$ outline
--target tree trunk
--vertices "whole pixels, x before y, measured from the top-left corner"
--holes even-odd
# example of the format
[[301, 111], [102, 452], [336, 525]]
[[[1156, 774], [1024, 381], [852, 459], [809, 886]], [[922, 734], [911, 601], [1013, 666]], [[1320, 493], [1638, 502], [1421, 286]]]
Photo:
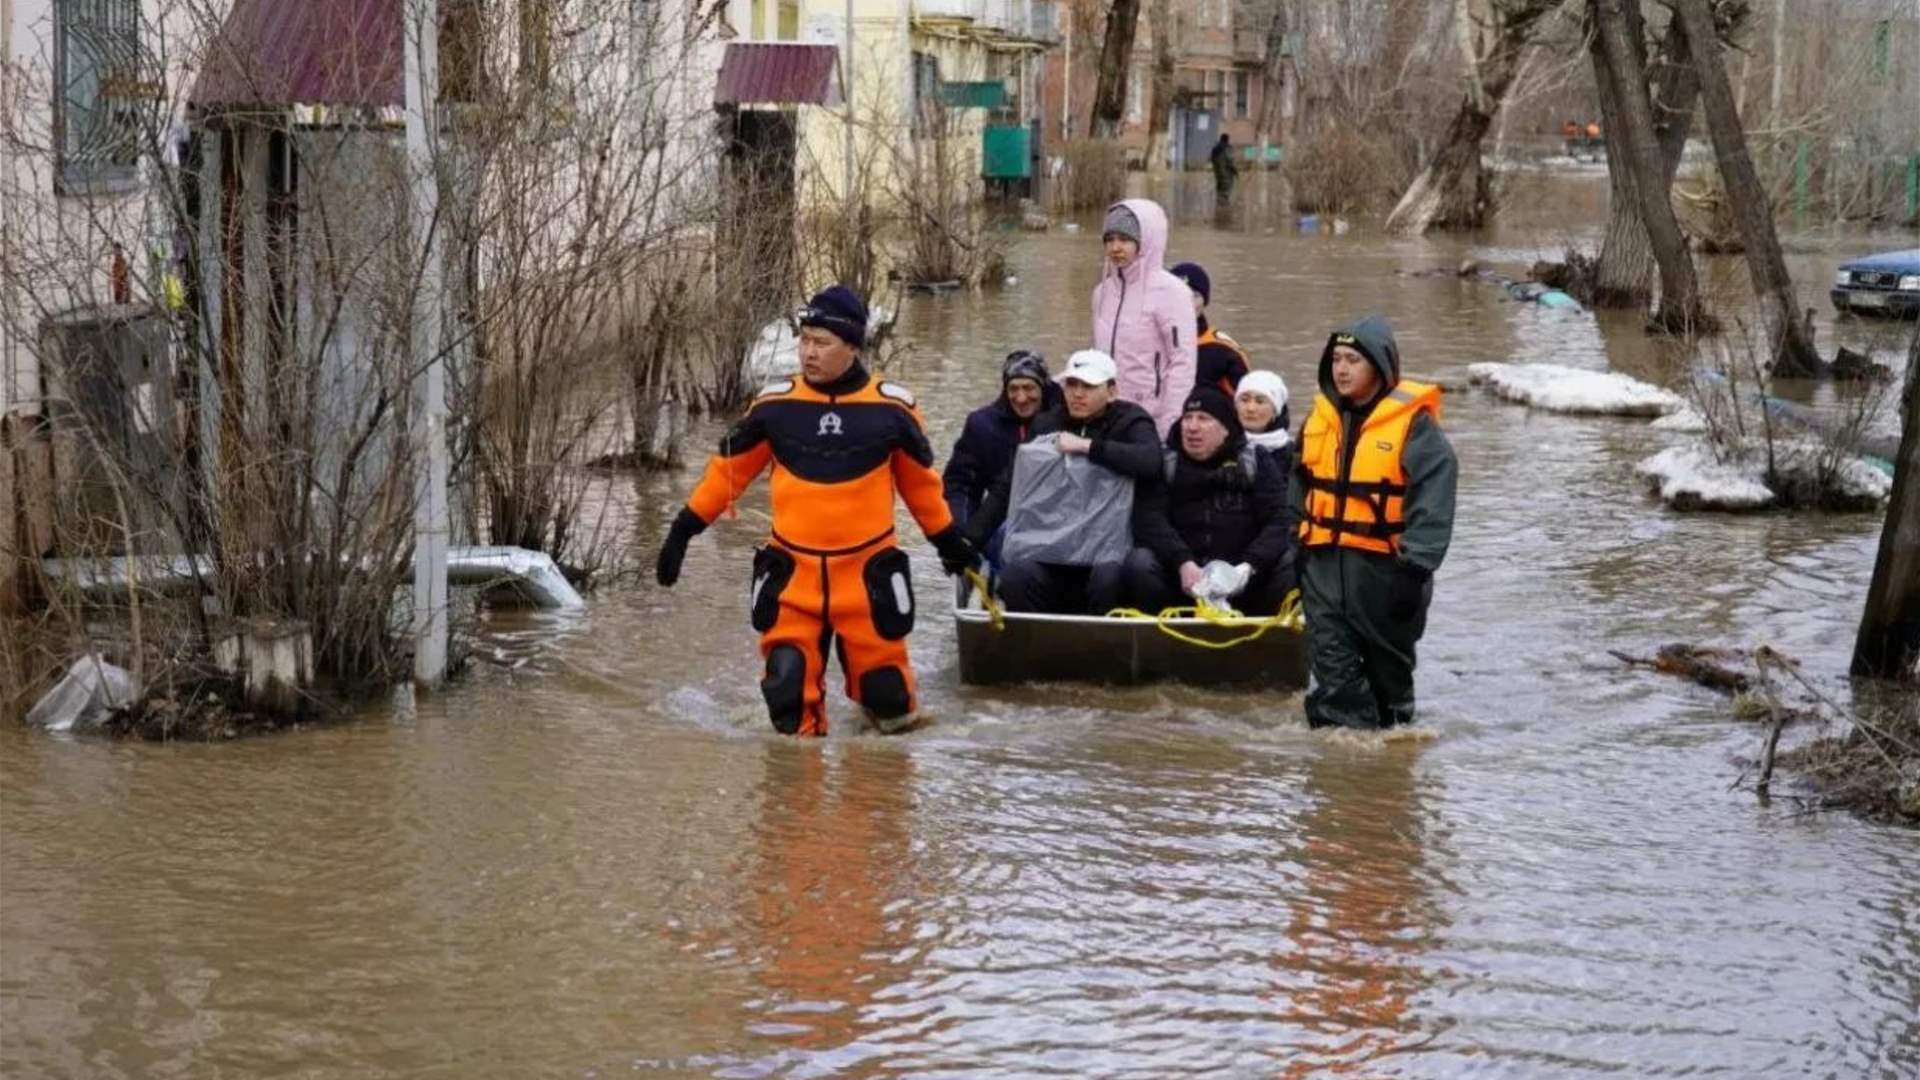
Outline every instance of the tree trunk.
[[1403, 195], [1388, 218], [1387, 230], [1416, 236], [1433, 227], [1474, 228], [1482, 224], [1491, 201], [1487, 178], [1481, 162], [1481, 141], [1492, 123], [1493, 115], [1475, 108], [1471, 95], [1463, 101], [1440, 148]]
[[1920, 673], [1920, 328], [1916, 328], [1908, 351], [1902, 434], [1896, 462], [1894, 485], [1851, 666], [1854, 675], [1909, 679]]
[[1169, 127], [1175, 87], [1175, 60], [1168, 0], [1151, 0], [1149, 15], [1153, 54], [1147, 162], [1149, 169], [1156, 172], [1164, 172], [1169, 162]]
[[1558, 0], [1490, 0], [1484, 5], [1472, 4], [1458, 17], [1478, 19], [1469, 36], [1475, 53], [1484, 52], [1484, 57], [1469, 60], [1469, 88], [1440, 147], [1403, 196], [1387, 220], [1387, 230], [1418, 235], [1433, 227], [1476, 228], [1483, 224], [1492, 207], [1490, 179], [1481, 165], [1481, 143], [1519, 72], [1522, 60], [1542, 19], [1559, 6]]
[[1117, 135], [1124, 115], [1129, 71], [1139, 9], [1139, 0], [1114, 0], [1108, 15], [1098, 69], [1098, 78], [1091, 117], [1090, 130], [1095, 139], [1111, 139]]
[[[1609, 154], [1610, 201], [1608, 222], [1585, 301], [1593, 307], [1648, 308], [1652, 302], [1656, 264], [1650, 240], [1641, 219], [1629, 176], [1616, 155]], [[1659, 138], [1664, 192], [1670, 192], [1690, 133], [1699, 88], [1692, 65], [1685, 61], [1684, 36], [1676, 21], [1668, 25], [1661, 51], [1662, 60], [1652, 78], [1651, 98], [1655, 103], [1655, 126]], [[1604, 132], [1615, 138], [1620, 129], [1621, 108], [1601, 51], [1597, 34], [1589, 40]], [[1632, 45], [1644, 41], [1643, 21], [1636, 8], [1627, 8]]]
[[1770, 200], [1756, 173], [1724, 65], [1721, 46], [1708, 0], [1681, 0], [1676, 9], [1700, 85], [1700, 95], [1722, 178], [1746, 248], [1746, 261], [1768, 335], [1773, 375], [1788, 377], [1817, 377], [1825, 367], [1813, 344], [1810, 326], [1804, 321], [1782, 254], [1772, 216]]
[[1287, 6], [1283, 0], [1272, 0], [1272, 10], [1266, 29], [1261, 75], [1262, 81], [1262, 96], [1259, 129], [1260, 134], [1268, 138], [1279, 136], [1285, 141], [1289, 133], [1280, 132], [1286, 89], [1285, 54], [1288, 29]]
[[1661, 297], [1651, 321], [1657, 328], [1680, 333], [1693, 332], [1704, 321], [1697, 277], [1669, 197], [1669, 183], [1664, 174], [1659, 140], [1655, 131], [1646, 75], [1639, 50], [1633, 47], [1631, 27], [1622, 0], [1591, 0], [1596, 43], [1619, 113], [1609, 144], [1609, 155], [1626, 177], [1660, 273]]

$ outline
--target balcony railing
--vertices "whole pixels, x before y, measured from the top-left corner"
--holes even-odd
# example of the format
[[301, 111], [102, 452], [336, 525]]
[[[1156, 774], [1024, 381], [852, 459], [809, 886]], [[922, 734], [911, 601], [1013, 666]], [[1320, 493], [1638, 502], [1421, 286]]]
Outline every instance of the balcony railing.
[[912, 12], [914, 18], [924, 20], [948, 20], [971, 23], [974, 28], [1015, 38], [1051, 43], [1059, 41], [1058, 16], [1059, 10], [1056, 0], [914, 0]]
[[913, 0], [912, 13], [915, 17], [963, 19], [979, 22], [984, 19], [989, 5], [987, 0]]

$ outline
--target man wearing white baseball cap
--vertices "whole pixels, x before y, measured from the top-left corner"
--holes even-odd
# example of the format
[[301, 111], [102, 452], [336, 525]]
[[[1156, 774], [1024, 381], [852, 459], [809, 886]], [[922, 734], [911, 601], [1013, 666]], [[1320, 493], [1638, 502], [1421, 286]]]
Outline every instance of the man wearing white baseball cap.
[[[1051, 436], [1060, 454], [1084, 456], [1091, 463], [1132, 481], [1155, 481], [1163, 465], [1160, 438], [1153, 417], [1136, 404], [1118, 399], [1116, 364], [1110, 355], [1092, 349], [1073, 353], [1060, 377], [1066, 401], [1038, 417], [1032, 426], [1032, 439]], [[1014, 558], [1019, 546], [1009, 531], [1007, 560], [1000, 578], [1000, 592], [1009, 610], [1104, 614], [1123, 601], [1123, 561], [1131, 543], [1130, 535], [1114, 537], [1115, 558], [1080, 565]], [[994, 482], [984, 501], [967, 524], [967, 535], [985, 540], [1009, 517], [1014, 485], [1014, 468], [1010, 467]]]

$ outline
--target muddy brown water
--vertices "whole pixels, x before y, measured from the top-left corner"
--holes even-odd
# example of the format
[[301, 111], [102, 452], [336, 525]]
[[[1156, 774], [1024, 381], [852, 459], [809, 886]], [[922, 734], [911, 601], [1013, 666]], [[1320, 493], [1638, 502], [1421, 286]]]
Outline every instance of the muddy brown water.
[[[1419, 665], [1423, 739], [1383, 742], [1308, 734], [1294, 701], [1173, 688], [975, 690], [958, 685], [943, 583], [916, 539], [922, 623], [912, 642], [931, 727], [894, 740], [856, 734], [842, 699], [835, 739], [803, 746], [766, 733], [744, 608], [753, 519], [721, 524], [694, 545], [681, 587], [603, 593], [579, 619], [497, 613], [480, 630], [478, 672], [452, 691], [334, 727], [223, 745], [108, 744], [0, 731], [0, 1073], [8, 1077], [1733, 1076], [1920, 1076], [1920, 834], [1797, 812], [1727, 788], [1761, 737], [1705, 692], [1613, 666], [1604, 651], [1676, 640], [1775, 644], [1838, 692], [1878, 529], [1872, 517], [1685, 517], [1652, 505], [1630, 468], [1668, 438], [1638, 422], [1536, 415], [1469, 391], [1448, 396], [1446, 421], [1462, 460], [1461, 519]], [[1410, 369], [1441, 374], [1474, 360], [1520, 357], [1657, 374], [1671, 369], [1629, 322], [1505, 303], [1491, 286], [1392, 274], [1476, 255], [1512, 267], [1596, 230], [1603, 182], [1549, 182], [1496, 233], [1423, 242], [1271, 231], [1254, 184], [1240, 213], [1216, 224], [1204, 184], [1175, 199], [1175, 256], [1204, 260], [1216, 281], [1218, 322], [1288, 380], [1302, 416], [1319, 345], [1333, 320], [1373, 308], [1395, 319]], [[911, 303], [905, 323], [919, 347], [903, 377], [920, 392], [944, 454], [966, 407], [991, 395], [998, 356], [1018, 345], [1061, 357], [1084, 340], [1095, 240], [1060, 230], [1018, 241], [1015, 288]], [[1814, 234], [1794, 240], [1793, 266], [1815, 308], [1838, 256], [1911, 237]], [[614, 485], [649, 553], [691, 475]], [[1738, 289], [1737, 266], [1714, 265], [1714, 279]]]

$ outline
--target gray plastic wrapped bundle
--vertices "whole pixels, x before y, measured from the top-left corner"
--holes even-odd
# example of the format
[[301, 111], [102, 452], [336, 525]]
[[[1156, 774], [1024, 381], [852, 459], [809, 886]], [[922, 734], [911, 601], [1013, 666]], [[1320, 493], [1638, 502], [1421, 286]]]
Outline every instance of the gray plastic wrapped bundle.
[[1017, 448], [1002, 553], [1005, 562], [1036, 562], [1074, 567], [1120, 563], [1132, 545], [1131, 516], [1134, 494], [1134, 481], [1088, 459], [1085, 455], [1061, 453], [1056, 444], [1056, 437], [1048, 434]]

